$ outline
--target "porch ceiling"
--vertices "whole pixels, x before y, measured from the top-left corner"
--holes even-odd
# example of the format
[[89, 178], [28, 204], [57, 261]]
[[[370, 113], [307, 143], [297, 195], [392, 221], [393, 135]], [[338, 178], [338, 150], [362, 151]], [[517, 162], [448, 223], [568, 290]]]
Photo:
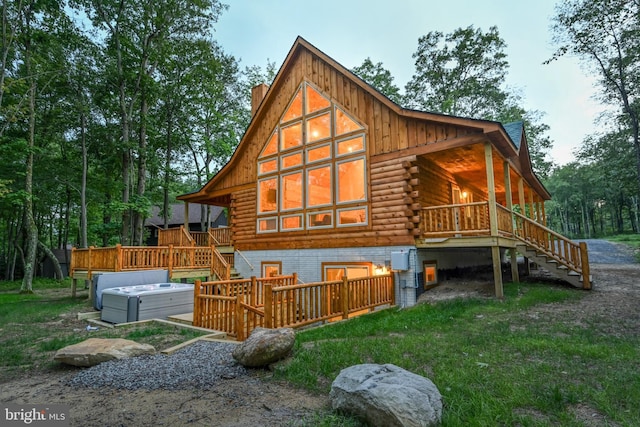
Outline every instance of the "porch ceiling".
[[[434, 163], [451, 174], [458, 180], [469, 184], [488, 195], [487, 177], [486, 172], [484, 144], [480, 143], [448, 150], [430, 153], [423, 157]], [[496, 196], [499, 201], [505, 200], [504, 158], [494, 146], [492, 154]], [[518, 183], [519, 175], [515, 172], [513, 167], [510, 167], [510, 174], [512, 199], [514, 203], [518, 203]]]

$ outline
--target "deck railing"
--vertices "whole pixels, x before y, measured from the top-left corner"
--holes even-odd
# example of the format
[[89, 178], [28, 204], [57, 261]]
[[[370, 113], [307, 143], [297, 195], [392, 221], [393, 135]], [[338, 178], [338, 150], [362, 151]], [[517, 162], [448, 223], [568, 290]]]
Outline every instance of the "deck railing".
[[116, 245], [115, 247], [103, 248], [92, 247], [85, 249], [74, 248], [72, 251], [70, 273], [73, 278], [77, 271], [86, 272], [86, 277], [90, 279], [94, 271], [111, 272], [153, 269], [167, 269], [171, 273], [176, 270], [207, 269], [211, 270], [214, 265], [214, 257], [217, 251], [213, 246], [208, 247], [188, 246], [159, 246], [149, 247]]
[[194, 306], [193, 325], [223, 331], [243, 341], [255, 327], [261, 326], [269, 328], [290, 327], [296, 328], [333, 319], [347, 318], [355, 313], [368, 311], [378, 306], [395, 304], [392, 275], [385, 275], [318, 283], [296, 284], [298, 278], [294, 275], [281, 277], [217, 282], [196, 282], [194, 289]]
[[[515, 238], [519, 240], [560, 264], [582, 276], [583, 287], [590, 288], [588, 256], [586, 245], [574, 242], [529, 218], [516, 212], [511, 211], [502, 205], [496, 204], [498, 235]], [[421, 222], [422, 236], [429, 238], [475, 236], [486, 236], [491, 235], [491, 228], [489, 212], [489, 203], [485, 201], [475, 203], [438, 206], [423, 208], [421, 212]]]
[[190, 246], [194, 244], [194, 240], [189, 233], [184, 227], [185, 226], [181, 226], [177, 228], [162, 229], [158, 229], [158, 246], [167, 246], [171, 245], [180, 246]]
[[488, 202], [478, 202], [474, 203], [445, 205], [423, 208], [421, 212], [421, 225], [423, 233], [432, 237], [448, 237], [468, 235], [489, 235], [490, 233]]

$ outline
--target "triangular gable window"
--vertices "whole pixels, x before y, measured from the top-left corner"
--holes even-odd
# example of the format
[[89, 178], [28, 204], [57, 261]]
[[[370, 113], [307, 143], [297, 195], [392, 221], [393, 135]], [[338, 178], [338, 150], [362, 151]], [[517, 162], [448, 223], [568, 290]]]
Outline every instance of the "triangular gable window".
[[286, 122], [288, 121], [302, 116], [302, 92], [303, 91], [299, 90], [292, 101], [289, 107], [286, 111], [282, 118], [282, 122]]
[[336, 107], [335, 116], [335, 128], [336, 136], [344, 134], [363, 129], [364, 127], [357, 123], [356, 120], [346, 113], [339, 108]]
[[277, 153], [278, 149], [278, 129], [275, 129], [268, 142], [263, 149], [259, 157], [261, 158], [269, 156]]
[[322, 95], [312, 87], [310, 85], [306, 85], [306, 112], [307, 114], [327, 108], [331, 105], [330, 100]]

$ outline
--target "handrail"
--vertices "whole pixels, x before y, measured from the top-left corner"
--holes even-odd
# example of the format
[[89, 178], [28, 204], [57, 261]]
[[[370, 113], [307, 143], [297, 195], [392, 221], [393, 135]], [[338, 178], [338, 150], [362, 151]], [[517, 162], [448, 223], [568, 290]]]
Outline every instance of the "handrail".
[[240, 250], [236, 248], [235, 251], [247, 264], [251, 269], [252, 271], [255, 268], [244, 255]]
[[582, 275], [583, 287], [589, 290], [590, 286], [588, 253], [584, 242], [577, 243], [519, 213], [513, 212], [514, 219], [516, 224], [515, 229], [515, 237], [566, 267]]
[[219, 280], [229, 280], [231, 275], [231, 268], [230, 266], [220, 252], [212, 245], [211, 249], [213, 257], [212, 262], [212, 273], [215, 273]]

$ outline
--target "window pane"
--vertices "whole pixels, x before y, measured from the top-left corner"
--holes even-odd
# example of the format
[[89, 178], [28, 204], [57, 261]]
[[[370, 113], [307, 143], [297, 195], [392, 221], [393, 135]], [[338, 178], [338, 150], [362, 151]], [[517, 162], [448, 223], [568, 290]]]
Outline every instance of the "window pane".
[[330, 100], [325, 97], [318, 92], [312, 87], [307, 85], [306, 88], [306, 112], [307, 114], [326, 108], [330, 106]]
[[302, 116], [302, 92], [300, 89], [296, 95], [288, 109], [285, 113], [282, 119], [283, 123], [296, 118]]
[[338, 164], [338, 203], [342, 202], [366, 200], [365, 193], [365, 163], [363, 157], [355, 160], [342, 162]]
[[259, 219], [258, 222], [258, 232], [264, 232], [277, 231], [277, 218], [269, 218]]
[[264, 157], [277, 153], [277, 149], [278, 133], [277, 129], [276, 129], [265, 146], [261, 154], [260, 155], [261, 158]]
[[333, 223], [333, 219], [332, 212], [328, 211], [313, 213], [308, 214], [308, 227], [331, 227]]
[[266, 161], [260, 162], [259, 165], [259, 174], [266, 174], [270, 172], [273, 172], [277, 170], [277, 159], [274, 158], [274, 159]]
[[307, 142], [311, 142], [316, 141], [330, 137], [330, 113], [327, 113], [307, 120]]
[[342, 155], [346, 154], [355, 153], [364, 150], [364, 134], [357, 137], [350, 139], [337, 142], [337, 149], [338, 155]]
[[285, 169], [294, 167], [302, 165], [302, 152], [298, 152], [293, 154], [285, 156], [282, 156], [281, 161], [282, 159], [282, 169]]
[[302, 172], [286, 175], [282, 177], [282, 210], [302, 208]]
[[259, 212], [269, 212], [277, 210], [277, 178], [271, 178], [259, 181], [259, 192], [258, 196], [259, 202]]
[[365, 224], [367, 220], [366, 215], [366, 211], [363, 207], [362, 209], [358, 209], [342, 210], [338, 212], [338, 225], [352, 225]]
[[355, 120], [338, 108], [336, 108], [335, 117], [336, 135], [340, 135], [346, 133], [362, 129], [362, 126], [355, 122]]
[[308, 170], [307, 175], [307, 184], [308, 206], [320, 206], [330, 204], [332, 203], [332, 191], [331, 170], [330, 166], [322, 167]]
[[331, 156], [331, 145], [322, 145], [322, 146], [311, 148], [307, 150], [307, 162], [309, 163], [326, 159], [329, 159]]
[[281, 219], [282, 223], [281, 229], [283, 230], [287, 230], [302, 229], [302, 216], [300, 215], [295, 215], [297, 216], [292, 216], [284, 217]]
[[296, 124], [282, 128], [282, 135], [281, 146], [282, 150], [285, 150], [294, 147], [302, 145], [302, 126], [300, 122], [296, 123]]

